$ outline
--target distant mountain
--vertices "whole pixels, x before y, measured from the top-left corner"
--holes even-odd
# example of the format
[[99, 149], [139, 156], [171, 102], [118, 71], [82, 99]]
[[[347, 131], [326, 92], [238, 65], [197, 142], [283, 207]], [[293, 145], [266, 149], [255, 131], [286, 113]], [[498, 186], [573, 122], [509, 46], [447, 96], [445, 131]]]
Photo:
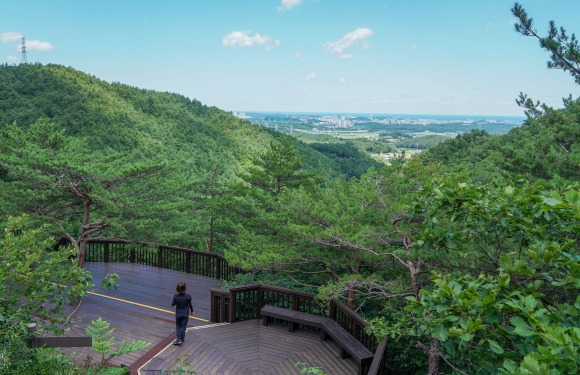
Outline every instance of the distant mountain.
[[484, 131], [475, 130], [443, 142], [424, 151], [420, 156], [425, 163], [440, 163], [450, 167], [461, 165], [466, 166], [479, 180], [487, 180], [499, 175], [504, 171], [518, 175], [526, 175], [532, 178], [550, 179], [556, 177], [572, 180], [580, 180], [580, 99], [567, 101], [566, 108], [558, 109], [548, 109], [540, 116], [526, 120], [522, 126], [513, 129], [505, 135], [491, 136]]
[[[23, 64], [0, 66], [0, 127], [13, 123], [26, 128], [42, 117], [48, 118], [69, 135], [87, 138], [86, 147], [96, 149], [109, 147], [117, 151], [130, 150], [138, 145], [189, 153], [199, 170], [209, 170], [216, 164], [227, 166], [232, 172], [244, 167], [252, 156], [266, 148], [272, 139], [287, 137], [282, 134], [249, 123], [215, 107], [210, 107], [181, 95], [140, 89], [119, 83], [109, 83], [69, 67], [58, 65]], [[294, 139], [295, 147], [309, 169], [321, 167], [332, 170], [334, 175], [343, 174], [354, 176], [367, 169], [378, 164], [363, 154], [351, 155], [347, 163], [341, 163], [334, 154], [328, 156]], [[356, 173], [349, 169], [354, 163], [358, 166]]]

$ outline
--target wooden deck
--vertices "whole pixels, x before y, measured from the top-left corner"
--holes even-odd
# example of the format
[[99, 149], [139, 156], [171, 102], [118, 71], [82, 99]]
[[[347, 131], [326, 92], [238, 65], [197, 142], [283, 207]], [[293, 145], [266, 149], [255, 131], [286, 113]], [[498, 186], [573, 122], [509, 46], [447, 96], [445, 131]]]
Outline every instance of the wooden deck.
[[[93, 273], [95, 285], [99, 285], [104, 275], [115, 272], [119, 275], [120, 287], [117, 291], [97, 290], [85, 298], [79, 306], [70, 306], [70, 311], [77, 310], [69, 317], [74, 326], [64, 334], [68, 336], [85, 336], [84, 330], [91, 321], [101, 317], [110, 323], [117, 341], [143, 340], [153, 343], [148, 349], [119, 357], [111, 362], [131, 367], [131, 374], [156, 375], [165, 370], [168, 375], [180, 363], [187, 363], [190, 370], [194, 370], [198, 374], [299, 374], [298, 362], [320, 367], [329, 375], [356, 374], [358, 366], [352, 359], [340, 359], [338, 347], [331, 341], [320, 341], [318, 333], [304, 330], [289, 333], [285, 326], [272, 324], [266, 327], [261, 326], [258, 319], [230, 324], [213, 325], [209, 323], [210, 288], [218, 286], [215, 279], [147, 266], [123, 263], [87, 263], [86, 267]], [[171, 303], [176, 284], [181, 281], [187, 282], [187, 292], [193, 296], [194, 319], [190, 318], [185, 342], [181, 347], [170, 345], [175, 337], [174, 315]], [[99, 360], [96, 352], [90, 348], [62, 348], [69, 353], [75, 352], [77, 362], [83, 362], [87, 356], [92, 356], [94, 361]]]
[[[85, 336], [85, 328], [91, 321], [101, 317], [110, 323], [115, 330], [113, 334], [117, 340], [142, 340], [153, 343], [149, 349], [136, 352], [113, 360], [113, 364], [130, 366], [159, 343], [175, 334], [174, 308], [170, 306], [177, 282], [184, 281], [187, 285], [187, 292], [192, 295], [195, 319], [190, 319], [188, 327], [207, 324], [209, 317], [210, 288], [218, 286], [215, 279], [152, 267], [125, 263], [87, 263], [86, 267], [93, 275], [93, 283], [98, 286], [105, 275], [111, 273], [118, 273], [120, 286], [118, 290], [105, 291], [101, 288], [90, 294], [77, 306], [71, 306], [71, 311], [78, 307], [77, 311], [69, 318], [74, 327], [64, 334], [68, 336]], [[67, 352], [75, 352], [77, 361], [82, 362], [89, 354], [97, 360], [96, 353], [90, 348], [62, 349]]]
[[160, 369], [176, 369], [176, 360], [184, 361], [197, 374], [299, 374], [301, 369], [295, 365], [299, 362], [321, 367], [328, 374], [357, 374], [357, 366], [354, 361], [339, 359], [339, 347], [332, 341], [321, 341], [318, 333], [299, 329], [293, 333], [289, 333], [286, 326], [273, 324], [263, 327], [258, 319], [215, 326], [200, 326], [188, 330], [185, 343], [181, 347], [170, 345], [153, 359], [141, 368], [140, 373], [144, 375], [157, 375], [161, 373]]

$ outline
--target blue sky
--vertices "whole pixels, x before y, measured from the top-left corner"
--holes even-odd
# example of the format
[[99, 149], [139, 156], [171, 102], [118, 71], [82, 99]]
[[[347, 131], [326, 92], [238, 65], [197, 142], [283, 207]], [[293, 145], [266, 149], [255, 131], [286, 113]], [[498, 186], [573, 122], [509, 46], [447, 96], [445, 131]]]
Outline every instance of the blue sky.
[[[561, 107], [561, 97], [580, 96], [580, 88], [565, 71], [546, 69], [548, 53], [540, 49], [536, 39], [519, 35], [513, 30], [512, 1], [483, 0], [250, 0], [99, 0], [0, 0], [0, 61], [11, 64], [20, 62], [20, 37], [26, 37], [28, 62], [53, 63], [69, 66], [110, 82], [119, 82], [142, 88], [179, 93], [228, 111], [246, 111], [488, 115], [523, 116], [523, 110], [514, 103], [520, 91], [552, 106]], [[521, 0], [541, 35], [546, 34], [551, 19], [571, 33], [580, 34], [580, 0]]]

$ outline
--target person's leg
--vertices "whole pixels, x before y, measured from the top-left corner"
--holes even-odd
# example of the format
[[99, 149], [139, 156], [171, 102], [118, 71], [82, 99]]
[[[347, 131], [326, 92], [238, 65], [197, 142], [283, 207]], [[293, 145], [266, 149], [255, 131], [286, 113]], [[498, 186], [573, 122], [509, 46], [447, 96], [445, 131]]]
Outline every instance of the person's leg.
[[181, 317], [181, 318], [180, 337], [178, 338], [182, 341], [184, 341], [186, 331], [188, 320], [188, 316]]
[[176, 316], [176, 340], [172, 343], [175, 345], [177, 345], [180, 340], [181, 319], [179, 316]]

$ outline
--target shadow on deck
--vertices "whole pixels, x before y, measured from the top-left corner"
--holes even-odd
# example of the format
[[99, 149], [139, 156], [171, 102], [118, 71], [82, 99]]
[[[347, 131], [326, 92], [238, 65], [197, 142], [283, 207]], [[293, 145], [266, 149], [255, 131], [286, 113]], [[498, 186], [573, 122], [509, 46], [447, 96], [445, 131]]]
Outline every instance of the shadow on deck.
[[[290, 334], [284, 326], [271, 325], [266, 327], [261, 326], [258, 319], [230, 324], [210, 324], [210, 289], [217, 286], [217, 279], [153, 267], [126, 263], [87, 263], [86, 268], [92, 272], [96, 285], [108, 273], [119, 274], [120, 288], [116, 291], [97, 290], [86, 297], [79, 306], [71, 306], [73, 328], [64, 334], [68, 336], [84, 336], [84, 330], [91, 321], [101, 317], [110, 323], [117, 341], [143, 340], [153, 343], [148, 349], [125, 355], [113, 360], [112, 364], [129, 366], [132, 374], [157, 375], [164, 370], [170, 375], [179, 363], [187, 363], [187, 367], [199, 374], [299, 374], [298, 362], [320, 367], [328, 374], [357, 374], [357, 366], [355, 361], [340, 359], [338, 355], [339, 349], [332, 341], [320, 341], [318, 333], [300, 330]], [[193, 296], [194, 318], [190, 318], [185, 343], [179, 347], [171, 345], [175, 335], [174, 315], [171, 303], [176, 284], [181, 281], [187, 282], [187, 292]], [[76, 361], [82, 362], [90, 355], [97, 361], [97, 354], [90, 348], [61, 349], [69, 353], [75, 352]]]

